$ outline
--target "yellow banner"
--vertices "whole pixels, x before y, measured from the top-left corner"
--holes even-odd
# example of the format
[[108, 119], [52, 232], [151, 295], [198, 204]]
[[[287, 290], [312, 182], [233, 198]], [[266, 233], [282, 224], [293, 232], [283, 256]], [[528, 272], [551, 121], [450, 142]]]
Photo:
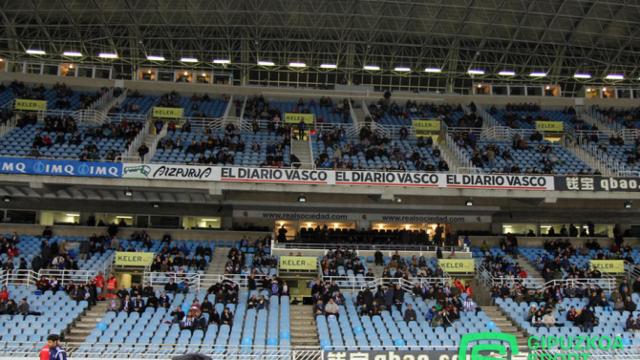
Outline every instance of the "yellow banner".
[[317, 269], [317, 257], [299, 256], [280, 256], [279, 265], [280, 270], [304, 270], [313, 271]]
[[284, 116], [284, 122], [286, 123], [293, 124], [297, 124], [301, 122], [302, 120], [305, 124], [309, 125], [313, 125], [314, 123], [314, 116], [313, 114], [301, 113], [285, 113]]
[[432, 119], [430, 120], [412, 120], [412, 125], [415, 130], [416, 134], [423, 134], [433, 132], [439, 132], [441, 127], [441, 121], [438, 119]]
[[43, 100], [18, 99], [15, 99], [14, 106], [14, 110], [41, 111], [45, 111], [47, 108], [47, 101]]
[[624, 260], [590, 260], [592, 270], [593, 269], [597, 269], [603, 273], [625, 273], [624, 264]]
[[115, 260], [114, 264], [117, 266], [138, 266], [140, 267], [149, 266], [152, 264], [155, 254], [152, 252], [127, 252], [117, 251], [115, 255]]
[[153, 117], [164, 118], [182, 118], [183, 116], [183, 108], [177, 108], [159, 107], [155, 107], [154, 106], [152, 115]]
[[563, 122], [559, 121], [535, 121], [536, 126], [536, 130], [543, 132], [563, 132], [564, 126]]
[[444, 272], [455, 273], [473, 273], [475, 270], [474, 263], [474, 259], [439, 259], [438, 262], [439, 266]]

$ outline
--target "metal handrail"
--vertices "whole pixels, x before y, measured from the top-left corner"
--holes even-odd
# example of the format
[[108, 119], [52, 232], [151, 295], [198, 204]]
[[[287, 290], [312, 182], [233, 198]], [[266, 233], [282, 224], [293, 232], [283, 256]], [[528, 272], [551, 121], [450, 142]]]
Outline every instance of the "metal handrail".
[[[391, 244], [373, 244], [351, 243], [320, 243], [316, 244], [297, 242], [289, 242], [285, 243], [281, 242], [275, 242], [273, 246], [272, 250], [285, 249], [307, 249], [330, 250], [334, 250], [338, 248], [343, 248], [360, 251], [362, 250], [401, 251], [435, 252], [438, 246], [433, 245]], [[471, 255], [471, 251], [470, 251], [464, 247], [456, 246], [442, 246], [441, 249], [443, 254], [455, 251], [456, 254]]]

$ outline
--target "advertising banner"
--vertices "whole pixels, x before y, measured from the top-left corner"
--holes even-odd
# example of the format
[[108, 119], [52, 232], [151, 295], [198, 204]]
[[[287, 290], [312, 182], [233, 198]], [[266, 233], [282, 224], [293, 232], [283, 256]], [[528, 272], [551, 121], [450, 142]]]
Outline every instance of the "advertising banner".
[[335, 185], [373, 185], [396, 186], [423, 187], [438, 187], [444, 184], [444, 180], [440, 174], [420, 172], [387, 172], [365, 171], [335, 171]]
[[288, 169], [280, 168], [259, 168], [237, 167], [222, 167], [220, 180], [224, 182], [240, 182], [263, 183], [282, 183], [305, 184], [313, 184], [326, 185], [332, 183], [329, 178], [334, 173], [330, 171], [320, 170]]
[[19, 99], [15, 99], [14, 106], [15, 110], [38, 111], [45, 111], [47, 108], [47, 100], [41, 100]]
[[556, 190], [561, 191], [600, 192], [635, 192], [640, 191], [640, 178], [628, 177], [614, 177], [592, 176], [555, 176], [555, 186]]
[[314, 123], [314, 116], [313, 114], [303, 113], [285, 113], [284, 116], [284, 123], [293, 124], [297, 124], [301, 122], [301, 121], [308, 125], [313, 125]]
[[625, 273], [624, 264], [624, 260], [590, 260], [590, 264], [592, 269], [597, 269], [603, 273]]
[[475, 271], [474, 260], [472, 259], [438, 259], [438, 264], [441, 269], [446, 272], [451, 273], [472, 273]]
[[485, 175], [463, 174], [446, 174], [446, 188], [466, 188], [489, 189], [520, 190], [543, 191], [550, 191], [554, 190], [554, 176], [528, 175]]
[[293, 271], [298, 270], [313, 271], [317, 269], [317, 258], [310, 256], [280, 256], [279, 261], [279, 270]]
[[59, 176], [96, 177], [119, 178], [122, 176], [122, 164], [110, 162], [85, 162], [74, 160], [55, 160], [0, 157], [0, 174], [13, 174], [36, 175]]
[[[356, 212], [340, 211], [318, 211], [314, 212], [308, 211], [296, 211], [294, 208], [287, 211], [265, 211], [234, 209], [233, 216], [237, 218], [266, 219], [277, 221], [283, 220], [294, 221], [332, 221], [336, 222], [347, 221], [357, 221], [362, 219], [363, 213], [360, 211]], [[438, 214], [435, 210], [433, 214], [424, 214], [424, 210], [422, 214], [389, 214], [367, 213], [367, 220], [372, 221], [382, 221], [386, 223], [442, 223], [453, 224], [476, 223], [491, 223], [493, 217], [489, 216], [457, 215], [446, 215]]]
[[156, 253], [150, 252], [130, 252], [116, 251], [115, 255], [114, 264], [117, 266], [133, 266], [142, 267], [149, 266], [152, 264], [155, 254]]
[[421, 120], [414, 119], [412, 121], [412, 125], [414, 129], [417, 136], [428, 135], [435, 132], [439, 132], [441, 127], [441, 119]]
[[560, 121], [535, 121], [536, 129], [537, 131], [544, 132], [556, 132], [560, 133], [563, 132], [564, 128], [564, 123]]
[[182, 118], [183, 116], [183, 108], [179, 108], [159, 107], [153, 107], [152, 114], [153, 117], [162, 118]]
[[125, 163], [123, 166], [123, 178], [148, 179], [178, 180], [201, 181], [218, 181], [220, 178], [220, 167], [206, 166], [159, 164], [147, 164]]

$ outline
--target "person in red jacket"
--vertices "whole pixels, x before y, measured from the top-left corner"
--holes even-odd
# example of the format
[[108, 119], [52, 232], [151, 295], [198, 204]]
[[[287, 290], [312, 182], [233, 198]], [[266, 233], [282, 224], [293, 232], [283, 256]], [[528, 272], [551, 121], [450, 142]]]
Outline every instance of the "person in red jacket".
[[97, 276], [93, 280], [96, 287], [97, 296], [100, 301], [102, 298], [102, 294], [104, 290], [105, 284], [105, 279], [102, 272], [99, 272]]
[[56, 347], [57, 345], [57, 335], [51, 334], [47, 337], [47, 342], [43, 348], [41, 350], [39, 354], [39, 359], [42, 360], [50, 360], [50, 357], [51, 349]]
[[108, 297], [114, 297], [118, 286], [118, 284], [117, 280], [113, 274], [111, 274], [108, 279], [107, 282], [107, 289]]
[[3, 286], [1, 291], [0, 292], [0, 301], [5, 302], [9, 300], [9, 293], [6, 286]]

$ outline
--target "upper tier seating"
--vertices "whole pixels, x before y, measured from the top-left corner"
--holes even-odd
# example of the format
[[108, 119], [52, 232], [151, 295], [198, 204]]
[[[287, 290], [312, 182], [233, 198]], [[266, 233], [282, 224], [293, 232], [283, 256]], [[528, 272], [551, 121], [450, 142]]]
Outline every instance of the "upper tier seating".
[[442, 157], [440, 151], [430, 138], [390, 140], [370, 132], [367, 128], [362, 128], [359, 139], [353, 138], [346, 138], [341, 128], [322, 132], [313, 142], [313, 151], [315, 155], [316, 167], [321, 168], [357, 169], [370, 170], [368, 169], [411, 171], [448, 171], [449, 167]]
[[591, 174], [595, 172], [586, 164], [561, 145], [542, 140], [536, 139], [532, 136], [529, 142], [517, 136], [512, 143], [501, 141], [478, 141], [469, 134], [462, 134], [458, 133], [453, 136], [456, 144], [466, 152], [474, 166], [491, 173], [556, 174]]
[[240, 132], [232, 125], [224, 130], [218, 130], [211, 133], [196, 131], [185, 132], [180, 130], [168, 133], [160, 142], [152, 161], [157, 162], [204, 164], [219, 164], [253, 166], [285, 166], [291, 162], [290, 155], [290, 140], [287, 131], [283, 134], [261, 131], [254, 133]]
[[494, 106], [487, 111], [495, 118], [498, 124], [512, 128], [519, 129], [536, 129], [535, 121], [541, 120], [544, 121], [559, 121], [564, 123], [564, 129], [585, 130], [598, 130], [577, 117], [574, 107], [569, 107], [562, 110], [542, 109], [536, 104], [509, 104], [503, 109], [499, 109]]
[[603, 133], [598, 134], [593, 134], [586, 139], [586, 141], [582, 142], [581, 146], [589, 151], [593, 152], [592, 146], [596, 146], [598, 150], [606, 154], [611, 159], [625, 166], [624, 170], [640, 172], [640, 138], [636, 139], [636, 141], [632, 143], [626, 143], [620, 136], [613, 136], [609, 137]]
[[619, 124], [625, 128], [634, 129], [640, 129], [640, 107], [630, 108], [625, 109], [615, 108], [602, 108], [602, 109], [597, 106], [593, 106], [593, 110], [603, 116], [605, 122]]
[[268, 100], [261, 96], [257, 96], [249, 99], [248, 97], [243, 118], [252, 119], [277, 120], [275, 121], [284, 122], [284, 114], [288, 112], [295, 113], [310, 113], [315, 115], [316, 123], [333, 123], [337, 124], [346, 123], [351, 123], [350, 108], [347, 100], [333, 102], [332, 98], [324, 97], [319, 100], [320, 101], [299, 99], [298, 101]]
[[175, 92], [173, 92], [162, 95], [155, 106], [174, 108], [183, 108], [184, 110], [183, 114], [187, 117], [198, 117], [219, 118], [223, 116], [228, 104], [228, 100], [210, 98], [208, 94], [201, 96], [195, 94], [190, 97], [182, 96]]
[[141, 115], [145, 116], [158, 101], [160, 97], [151, 95], [143, 95], [136, 91], [130, 91], [125, 98], [121, 103], [111, 108], [109, 111], [110, 114], [137, 115]]
[[[92, 103], [102, 96], [103, 92], [107, 89], [103, 89], [97, 92], [85, 92], [74, 90], [63, 84], [56, 84], [51, 88], [46, 88], [42, 85], [31, 85], [14, 81], [7, 87], [13, 92], [12, 96], [4, 95], [4, 98], [10, 100], [14, 98], [38, 100], [47, 100], [47, 110], [66, 110], [73, 111], [87, 108]], [[0, 99], [0, 105], [4, 105], [4, 103]]]
[[101, 126], [76, 125], [74, 120], [69, 117], [57, 117], [47, 116], [43, 124], [35, 123], [35, 119], [25, 118], [18, 122], [18, 126], [5, 135], [0, 141], [0, 155], [40, 157], [89, 161], [103, 160], [112, 161], [126, 150], [131, 141], [136, 137], [142, 127], [142, 123], [125, 121], [106, 123]]
[[369, 105], [369, 109], [374, 121], [378, 122], [383, 125], [402, 126], [410, 126], [413, 119], [418, 119], [427, 120], [436, 118], [442, 119], [447, 126], [454, 127], [481, 127], [482, 124], [480, 119], [473, 115], [466, 116], [462, 106], [458, 105], [442, 104], [428, 104], [430, 103], [419, 104], [408, 100], [404, 106], [398, 105], [393, 101], [382, 99], [377, 102]]
[[0, 84], [0, 107], [4, 107], [4, 106], [9, 104], [10, 102], [14, 100], [15, 96], [13, 91], [12, 88], [1, 83]]

